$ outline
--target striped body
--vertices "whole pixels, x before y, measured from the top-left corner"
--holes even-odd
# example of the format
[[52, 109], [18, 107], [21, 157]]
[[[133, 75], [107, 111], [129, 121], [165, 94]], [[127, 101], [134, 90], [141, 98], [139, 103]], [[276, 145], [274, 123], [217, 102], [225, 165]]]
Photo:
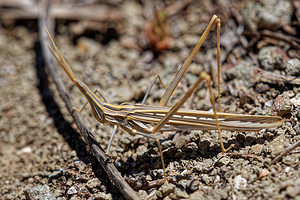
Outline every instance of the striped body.
[[[98, 96], [93, 92], [81, 81], [77, 81], [80, 89], [84, 94], [88, 100], [91, 106], [94, 115], [99, 122], [112, 124], [122, 126], [120, 127], [127, 131], [133, 129], [146, 134], [152, 134], [149, 130], [165, 116], [170, 111], [170, 107], [162, 106], [153, 106], [142, 104], [130, 104], [114, 105], [102, 102]], [[217, 112], [219, 124], [221, 130], [240, 131], [258, 131], [265, 128], [270, 128], [280, 126], [283, 121], [281, 117], [268, 116], [250, 115], [226, 113]], [[186, 109], [179, 109], [164, 126], [160, 131], [192, 130], [217, 130], [214, 113], [205, 111]]]
[[[233, 143], [225, 150], [221, 135], [221, 130], [238, 131], [258, 131], [265, 128], [278, 127], [283, 123], [283, 118], [274, 116], [259, 116], [217, 112], [211, 86], [211, 79], [209, 75], [204, 72], [201, 72], [196, 82], [188, 90], [180, 100], [175, 103], [172, 107], [167, 107], [166, 104], [176, 88], [179, 82], [213, 26], [217, 24], [217, 55], [218, 77], [218, 89], [219, 109], [221, 108], [220, 99], [221, 99], [220, 90], [220, 74], [221, 70], [220, 53], [220, 19], [214, 14], [209, 24], [189, 56], [177, 72], [160, 101], [159, 106], [153, 106], [142, 104], [133, 104], [124, 103], [120, 105], [114, 105], [107, 103], [105, 99], [101, 93], [102, 100], [82, 82], [77, 80], [71, 68], [65, 60], [46, 28], [45, 29], [54, 48], [54, 50], [49, 47], [50, 51], [72, 81], [86, 97], [91, 107], [94, 117], [100, 122], [115, 125], [114, 131], [113, 131], [108, 145], [107, 152], [109, 152], [111, 143], [118, 126], [132, 135], [138, 134], [146, 137], [155, 139], [159, 149], [163, 170], [165, 182], [167, 182], [166, 173], [161, 145], [158, 139], [153, 134], [163, 131], [190, 130], [217, 130], [222, 152], [227, 152], [233, 147]], [[214, 112], [186, 109], [180, 108], [192, 94], [196, 88], [202, 81], [206, 82], [208, 89], [212, 106]], [[146, 93], [145, 100], [153, 84]]]

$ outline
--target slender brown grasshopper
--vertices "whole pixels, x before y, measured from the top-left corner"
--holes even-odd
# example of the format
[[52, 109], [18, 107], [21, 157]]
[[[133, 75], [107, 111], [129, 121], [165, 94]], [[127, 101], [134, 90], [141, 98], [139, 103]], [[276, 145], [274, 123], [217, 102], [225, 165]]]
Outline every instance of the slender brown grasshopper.
[[[175, 76], [167, 88], [158, 106], [139, 104], [134, 104], [124, 103], [120, 105], [109, 104], [101, 93], [102, 100], [84, 83], [76, 79], [75, 75], [57, 47], [49, 33], [46, 29], [54, 49], [48, 47], [59, 64], [64, 70], [75, 85], [87, 99], [91, 107], [93, 115], [100, 122], [115, 125], [113, 134], [116, 130], [117, 125], [129, 133], [134, 135], [138, 134], [155, 140], [158, 146], [162, 163], [163, 170], [165, 181], [167, 182], [163, 155], [159, 140], [154, 135], [155, 133], [165, 131], [190, 130], [217, 130], [220, 144], [222, 152], [226, 152], [231, 149], [232, 145], [225, 149], [222, 141], [221, 130], [238, 131], [258, 131], [262, 129], [280, 126], [283, 122], [283, 118], [276, 116], [264, 116], [224, 113], [220, 112], [220, 72], [221, 68], [220, 59], [220, 19], [214, 14], [209, 24], [197, 43], [193, 50], [184, 63], [177, 72]], [[215, 24], [217, 27], [217, 54], [218, 76], [218, 87], [219, 111], [216, 110], [211, 84], [211, 79], [209, 75], [204, 72], [200, 73], [198, 80], [193, 84], [179, 101], [170, 107], [166, 106], [169, 99], [173, 93], [182, 77], [209, 33]], [[186, 109], [181, 108], [185, 101], [190, 97], [197, 87], [202, 81], [206, 81], [209, 91], [210, 99], [213, 109], [213, 113], [205, 111]], [[144, 99], [145, 99], [154, 83], [155, 79], [147, 91]], [[108, 150], [109, 150], [111, 143], [110, 139]], [[155, 77], [160, 79], [159, 76]]]

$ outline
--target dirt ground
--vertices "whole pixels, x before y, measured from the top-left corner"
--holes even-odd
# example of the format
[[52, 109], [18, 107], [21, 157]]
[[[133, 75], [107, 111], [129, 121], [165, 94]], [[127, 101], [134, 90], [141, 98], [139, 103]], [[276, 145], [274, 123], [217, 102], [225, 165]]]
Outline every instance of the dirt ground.
[[[161, 143], [168, 176], [171, 180], [168, 185], [155, 185], [150, 187], [148, 183], [163, 179], [163, 172], [156, 142], [143, 137], [130, 135], [119, 129], [112, 144], [111, 155], [116, 156], [115, 165], [132, 188], [137, 191], [142, 199], [300, 199], [300, 173], [299, 164], [300, 158], [299, 147], [268, 168], [270, 162], [286, 148], [299, 141], [300, 137], [300, 47], [300, 5], [298, 1], [263, 0], [258, 2], [252, 1], [177, 1], [126, 1], [112, 0], [105, 3], [106, 7], [121, 15], [117, 20], [104, 21], [56, 19], [56, 31], [55, 40], [78, 78], [83, 81], [93, 90], [101, 88], [106, 99], [113, 104], [120, 104], [124, 102], [140, 103], [155, 74], [159, 74], [164, 84], [168, 85], [195, 45], [214, 14], [221, 18], [222, 104], [222, 112], [258, 115], [280, 115], [284, 121], [281, 126], [262, 130], [258, 132], [222, 132], [225, 146], [234, 145], [228, 154], [222, 154], [216, 131], [188, 131], [157, 133]], [[0, 199], [25, 199], [25, 193], [38, 186], [48, 186], [48, 195], [60, 199], [124, 199], [92, 156], [71, 117], [67, 111], [46, 68], [41, 67], [41, 53], [36, 19], [23, 19], [17, 18], [13, 20], [1, 19], [0, 38]], [[212, 75], [215, 95], [217, 94], [216, 73], [216, 31], [214, 27], [179, 85], [168, 105], [173, 105], [197, 79], [202, 70]], [[103, 149], [106, 149], [113, 127], [97, 122], [88, 107], [81, 113]], [[185, 104], [184, 108], [212, 111], [207, 88], [203, 83]], [[147, 33], [146, 24], [154, 25], [153, 15], [155, 11], [154, 6], [158, 9], [168, 8], [164, 13], [167, 20], [161, 25], [167, 33], [162, 35], [163, 42], [153, 40]], [[85, 98], [60, 69], [60, 71], [74, 105], [80, 107], [86, 102]], [[158, 82], [152, 90], [146, 104], [157, 105], [165, 89]], [[245, 153], [237, 156], [233, 153]]]

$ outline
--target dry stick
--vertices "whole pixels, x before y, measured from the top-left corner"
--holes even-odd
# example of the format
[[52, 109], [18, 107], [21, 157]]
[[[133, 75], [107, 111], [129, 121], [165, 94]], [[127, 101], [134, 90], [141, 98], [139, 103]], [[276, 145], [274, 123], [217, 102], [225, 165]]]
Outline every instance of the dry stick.
[[[47, 65], [50, 73], [53, 78], [55, 84], [68, 110], [72, 116], [75, 122], [81, 133], [84, 137], [85, 141], [91, 149], [93, 154], [107, 174], [110, 179], [126, 199], [130, 199], [135, 200], [140, 199], [138, 195], [127, 183], [123, 178], [120, 173], [116, 168], [113, 163], [109, 162], [109, 159], [106, 157], [104, 152], [100, 146], [95, 140], [93, 135], [86, 126], [79, 113], [73, 111], [71, 102], [67, 90], [60, 77], [56, 66], [54, 63], [52, 56], [47, 46], [47, 36], [44, 30], [44, 26], [46, 26], [46, 21], [50, 22], [50, 18], [47, 12], [41, 12], [41, 16], [39, 18], [39, 35], [41, 43], [44, 58]], [[53, 24], [53, 20], [51, 20], [51, 24]], [[47, 27], [51, 27], [50, 23]]]
[[265, 82], [273, 84], [285, 84], [300, 85], [300, 78], [298, 77], [290, 76], [286, 76], [278, 74], [261, 69], [256, 67], [253, 72], [254, 72], [255, 81], [258, 82]]
[[[99, 5], [95, 5], [83, 7], [74, 7], [63, 5], [57, 5], [53, 7], [52, 11], [54, 19], [55, 18], [71, 20], [91, 20], [107, 22], [116, 21], [121, 21], [123, 18], [121, 12], [116, 9], [112, 9], [107, 6]], [[5, 20], [28, 19], [36, 19], [39, 17], [38, 8], [36, 4], [26, 7], [14, 8], [2, 9], [0, 13], [0, 18]]]
[[263, 30], [262, 32], [261, 30], [261, 35], [266, 37], [270, 37], [271, 38], [283, 41], [289, 44], [294, 48], [300, 50], [300, 44], [297, 43], [300, 43], [300, 40], [296, 37], [290, 36], [282, 33], [276, 32], [272, 32], [268, 30]]
[[300, 147], [300, 141], [299, 141], [294, 144], [286, 148], [283, 152], [273, 159], [269, 165], [269, 167], [275, 163], [286, 155], [294, 149], [298, 147], [299, 145]]
[[230, 153], [226, 152], [228, 153], [222, 153], [226, 156], [241, 157], [246, 158], [250, 158], [255, 159], [259, 161], [263, 161], [262, 157], [258, 156], [254, 154], [249, 154], [234, 152], [228, 152]]

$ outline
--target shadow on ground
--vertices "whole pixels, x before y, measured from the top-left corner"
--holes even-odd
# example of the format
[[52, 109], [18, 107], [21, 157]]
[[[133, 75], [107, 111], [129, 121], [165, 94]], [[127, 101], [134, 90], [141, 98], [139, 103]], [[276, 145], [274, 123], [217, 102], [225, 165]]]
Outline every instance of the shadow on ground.
[[35, 44], [35, 49], [36, 55], [35, 59], [36, 63], [36, 73], [38, 81], [38, 85], [37, 86], [39, 90], [43, 104], [44, 104], [49, 115], [52, 118], [54, 125], [59, 133], [64, 139], [71, 149], [75, 151], [78, 158], [86, 164], [90, 163], [95, 176], [99, 179], [101, 183], [104, 183], [106, 188], [107, 188], [107, 192], [111, 193], [114, 195], [119, 196], [116, 188], [111, 186], [112, 185], [108, 178], [103, 169], [99, 167], [100, 165], [95, 158], [91, 156], [87, 149], [87, 145], [82, 139], [81, 135], [77, 131], [72, 128], [70, 123], [66, 120], [61, 112], [59, 107], [54, 98], [54, 95], [51, 89], [49, 88], [48, 75], [45, 70], [45, 63], [43, 59], [42, 54], [41, 46], [38, 40]]

